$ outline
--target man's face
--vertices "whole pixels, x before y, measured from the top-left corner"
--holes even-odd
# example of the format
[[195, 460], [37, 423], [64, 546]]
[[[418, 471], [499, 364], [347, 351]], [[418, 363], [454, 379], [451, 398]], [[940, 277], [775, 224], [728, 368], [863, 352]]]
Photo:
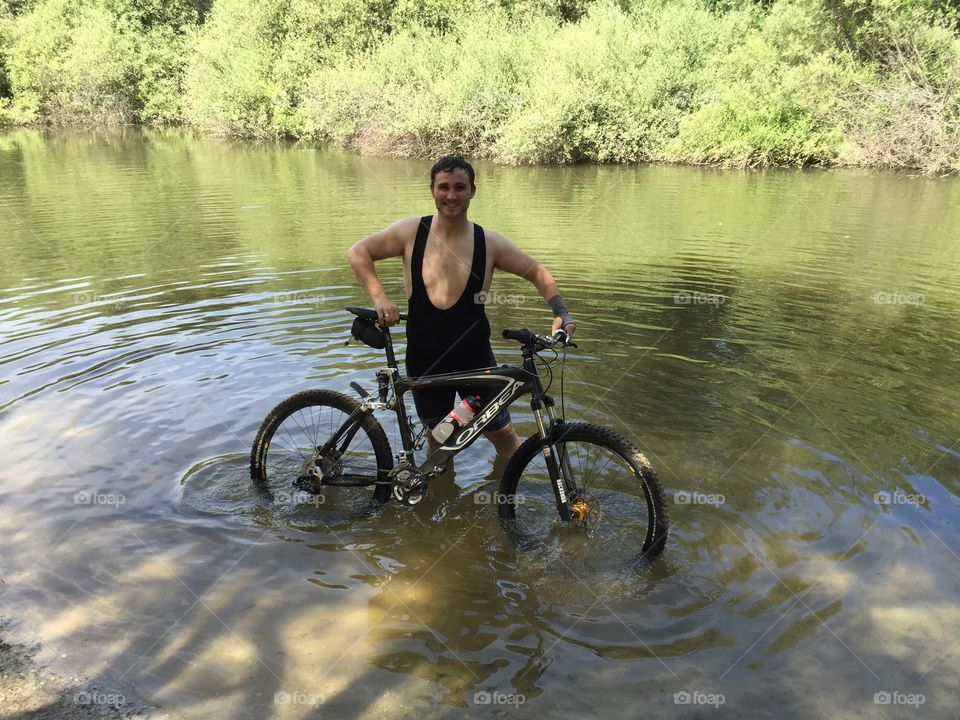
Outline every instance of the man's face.
[[448, 218], [455, 218], [466, 213], [475, 191], [475, 187], [471, 187], [469, 177], [465, 170], [458, 168], [448, 172], [440, 172], [436, 174], [432, 190], [433, 195], [438, 212]]

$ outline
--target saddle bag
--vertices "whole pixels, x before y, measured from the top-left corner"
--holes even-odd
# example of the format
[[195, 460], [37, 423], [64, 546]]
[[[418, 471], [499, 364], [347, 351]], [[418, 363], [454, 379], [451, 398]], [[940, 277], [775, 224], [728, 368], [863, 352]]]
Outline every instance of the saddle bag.
[[358, 317], [353, 321], [351, 333], [354, 338], [375, 349], [384, 349], [386, 343], [383, 331], [377, 326], [373, 320]]

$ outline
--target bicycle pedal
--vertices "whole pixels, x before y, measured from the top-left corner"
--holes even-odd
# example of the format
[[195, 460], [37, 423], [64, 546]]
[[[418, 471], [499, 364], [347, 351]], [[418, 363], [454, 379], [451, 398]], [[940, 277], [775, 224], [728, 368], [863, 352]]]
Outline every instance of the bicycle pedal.
[[427, 489], [423, 487], [423, 489], [409, 495], [406, 502], [409, 506], [413, 506], [418, 504], [426, 498], [427, 493]]

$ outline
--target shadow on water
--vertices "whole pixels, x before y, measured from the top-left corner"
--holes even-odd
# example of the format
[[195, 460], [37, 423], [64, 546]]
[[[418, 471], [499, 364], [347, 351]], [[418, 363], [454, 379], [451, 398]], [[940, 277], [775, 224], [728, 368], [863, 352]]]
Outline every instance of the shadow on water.
[[[336, 501], [304, 505], [291, 513], [287, 507], [266, 507], [258, 502], [247, 477], [246, 457], [228, 456], [198, 464], [184, 477], [178, 509], [189, 519], [205, 518], [216, 525], [222, 514], [230, 524], [257, 524], [288, 543], [301, 544], [323, 555], [323, 562], [306, 580], [322, 595], [314, 601], [327, 606], [336, 592], [339, 604], [362, 603], [366, 611], [352, 644], [362, 644], [369, 666], [343, 690], [323, 693], [325, 710], [367, 684], [384, 689], [383, 670], [401, 684], [412, 678], [423, 682], [434, 700], [452, 708], [474, 707], [487, 696], [532, 702], [545, 691], [540, 680], [569, 649], [610, 660], [653, 660], [680, 657], [713, 645], [731, 645], [734, 641], [719, 630], [708, 600], [690, 586], [686, 603], [678, 606], [675, 617], [665, 616], [660, 605], [668, 595], [677, 603], [676, 586], [669, 590], [673, 559], [651, 563], [625, 560], [618, 566], [574, 562], [557, 554], [555, 545], [544, 551], [518, 551], [501, 527], [489, 498], [494, 493], [505, 463], [497, 461], [481, 486], [463, 490], [449, 471], [432, 483], [428, 497], [413, 509], [389, 503], [376, 518], [352, 518], [337, 511]], [[358, 567], [347, 583], [337, 580], [330, 564]], [[342, 598], [342, 592], [355, 595], [356, 580], [368, 587], [365, 599]]]
[[[731, 595], [758, 571], [746, 555], [731, 564], [718, 555], [713, 571], [676, 545], [651, 566], [625, 568], [622, 576], [586, 577], [554, 558], [518, 553], [501, 530], [490, 505], [475, 502], [479, 492], [493, 490], [501, 468], [496, 466], [479, 487], [463, 490], [450, 474], [438, 479], [426, 501], [412, 509], [389, 504], [378, 518], [350, 520], [323, 514], [331, 507], [311, 507], [300, 516], [260, 508], [247, 477], [246, 457], [229, 454], [191, 467], [180, 488], [175, 519], [156, 516], [147, 524], [107, 513], [86, 519], [74, 529], [69, 545], [58, 546], [54, 566], [40, 578], [45, 586], [78, 598], [48, 626], [51, 646], [66, 635], [96, 639], [107, 662], [96, 671], [122, 688], [131, 671], [138, 677], [138, 692], [190, 715], [214, 712], [228, 699], [234, 717], [416, 716], [412, 708], [425, 701], [439, 704], [435, 715], [456, 717], [467, 708], [493, 713], [506, 708], [530, 717], [547, 711], [561, 717], [584, 711], [575, 689], [586, 683], [605, 692], [622, 692], [625, 683], [650, 682], [661, 688], [649, 701], [668, 711], [674, 694], [690, 687], [709, 687], [717, 655], [741, 642], [735, 629], [724, 629], [730, 610], [748, 617], [791, 601], [790, 592], [805, 593], [816, 584], [788, 581], [791, 591], [772, 589], [768, 598]], [[794, 680], [806, 671], [785, 652], [812, 635], [819, 623], [810, 618], [790, 623], [762, 656], [764, 663], [779, 662], [781, 683], [767, 682], [763, 691], [802, 708], [809, 701]], [[898, 653], [882, 639], [884, 623], [903, 623], [893, 605], [859, 621], [874, 653]], [[844, 603], [816, 591], [806, 598], [822, 622], [838, 616]], [[193, 552], [197, 543], [222, 542], [224, 551], [213, 564]], [[824, 647], [824, 663], [849, 663], [840, 644]], [[831, 575], [831, 589], [857, 581], [855, 567]], [[716, 717], [737, 717], [752, 691], [737, 694], [740, 709], [718, 707]], [[60, 565], [88, 569], [88, 577], [56, 576]], [[175, 533], [177, 542], [149, 549], [150, 523], [154, 539]], [[717, 536], [707, 544], [733, 553], [732, 537]], [[766, 556], [779, 570], [796, 564], [800, 558]], [[123, 539], [105, 556], [103, 537]], [[773, 710], [760, 709], [750, 717], [778, 717]], [[928, 584], [934, 580], [913, 572], [913, 582]], [[859, 696], [849, 690], [845, 702], [856, 707]], [[715, 524], [734, 523], [729, 515], [720, 514]], [[936, 631], [926, 624], [916, 629], [922, 635]], [[869, 552], [867, 544], [849, 557]]]

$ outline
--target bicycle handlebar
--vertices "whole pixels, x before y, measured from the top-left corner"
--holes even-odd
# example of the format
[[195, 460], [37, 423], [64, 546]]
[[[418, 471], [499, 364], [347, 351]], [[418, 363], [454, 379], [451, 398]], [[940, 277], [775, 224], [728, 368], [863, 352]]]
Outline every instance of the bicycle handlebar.
[[541, 336], [536, 334], [525, 328], [518, 329], [504, 329], [502, 333], [503, 338], [510, 340], [515, 340], [526, 346], [531, 346], [537, 349], [543, 349], [550, 348], [556, 345], [578, 347], [571, 340], [567, 332], [562, 329], [558, 330], [553, 336]]

